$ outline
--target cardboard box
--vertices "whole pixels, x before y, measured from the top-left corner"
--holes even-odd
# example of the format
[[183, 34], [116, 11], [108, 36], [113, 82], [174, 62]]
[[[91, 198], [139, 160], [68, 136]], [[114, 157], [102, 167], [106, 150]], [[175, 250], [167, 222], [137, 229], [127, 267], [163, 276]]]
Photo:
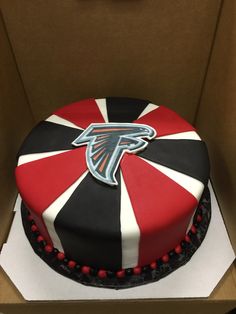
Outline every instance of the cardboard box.
[[[1, 217], [0, 240], [1, 244], [6, 241], [12, 218], [12, 210], [16, 195], [14, 179], [15, 155], [23, 139], [35, 123], [44, 118], [55, 108], [82, 98], [112, 96], [120, 95], [151, 99], [154, 103], [168, 105], [196, 126], [201, 136], [207, 141], [211, 162], [211, 175], [213, 184], [233, 246], [236, 248], [236, 234], [235, 230], [236, 214], [236, 166], [235, 162], [236, 148], [235, 140], [236, 130], [236, 91], [235, 87], [236, 75], [236, 27], [234, 21], [236, 14], [236, 2], [230, 0], [178, 1], [151, 0], [139, 1], [111, 1], [107, 0], [95, 1], [44, 1], [30, 2], [25, 0], [17, 1], [0, 0], [0, 6], [2, 13], [0, 17], [0, 141], [1, 145], [0, 164], [0, 191]], [[0, 311], [4, 313], [34, 312], [71, 313], [78, 311], [82, 313], [106, 313], [115, 312], [131, 313], [171, 312], [188, 313], [225, 313], [236, 306], [236, 268], [233, 264], [208, 299], [193, 299], [121, 301], [25, 302], [2, 270], [0, 272]]]

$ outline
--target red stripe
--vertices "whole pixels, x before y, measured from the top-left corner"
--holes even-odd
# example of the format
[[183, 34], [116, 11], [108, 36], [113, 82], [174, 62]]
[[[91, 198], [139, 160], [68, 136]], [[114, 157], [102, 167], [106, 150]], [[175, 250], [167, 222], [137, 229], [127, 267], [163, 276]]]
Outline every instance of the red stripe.
[[167, 135], [184, 132], [191, 131], [195, 131], [195, 128], [183, 119], [177, 114], [173, 111], [163, 106], [160, 106], [160, 107], [150, 112], [138, 119], [133, 122], [136, 123], [146, 124], [152, 127], [156, 130], [157, 134], [157, 137]]
[[84, 100], [70, 104], [61, 108], [54, 112], [54, 114], [60, 116], [60, 117], [70, 121], [71, 122], [84, 129], [88, 127], [91, 123], [103, 123], [105, 122], [95, 100], [96, 99], [86, 99], [88, 100]]
[[27, 206], [32, 212], [34, 219], [37, 220], [37, 224], [43, 236], [48, 239], [49, 235], [45, 231], [45, 227], [42, 214], [47, 207], [52, 203], [82, 175], [87, 169], [85, 158], [85, 153], [86, 147], [81, 147], [70, 151], [53, 156], [34, 161], [18, 166], [15, 171], [17, 186], [22, 198]]
[[122, 173], [124, 178], [133, 208], [135, 216], [141, 232], [139, 246], [139, 265], [142, 266], [159, 257], [165, 254], [172, 249], [183, 239], [193, 212], [197, 205], [197, 199], [182, 187], [165, 175], [135, 155], [127, 154], [123, 158], [121, 164]]

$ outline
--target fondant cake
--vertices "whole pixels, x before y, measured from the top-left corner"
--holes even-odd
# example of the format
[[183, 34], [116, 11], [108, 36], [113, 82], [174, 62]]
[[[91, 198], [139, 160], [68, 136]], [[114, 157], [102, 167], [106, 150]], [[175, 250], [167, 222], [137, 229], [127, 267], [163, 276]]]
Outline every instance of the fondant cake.
[[27, 236], [35, 252], [57, 272], [85, 284], [105, 287], [118, 288], [130, 287], [160, 279], [188, 261], [204, 239], [210, 219], [210, 196], [207, 187], [209, 175], [209, 160], [206, 146], [192, 126], [173, 111], [163, 106], [157, 106], [146, 100], [110, 97], [102, 99], [87, 99], [66, 106], [57, 110], [48, 118], [37, 125], [27, 137], [18, 153], [18, 164], [15, 171], [17, 187], [22, 198], [22, 221]]

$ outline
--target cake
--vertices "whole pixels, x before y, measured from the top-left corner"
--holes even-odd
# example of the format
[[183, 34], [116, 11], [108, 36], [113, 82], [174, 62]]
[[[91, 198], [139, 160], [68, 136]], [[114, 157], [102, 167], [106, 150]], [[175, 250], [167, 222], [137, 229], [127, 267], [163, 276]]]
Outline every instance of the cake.
[[60, 108], [45, 120], [37, 124], [24, 141], [18, 153], [18, 162], [15, 172], [17, 186], [22, 199], [21, 211], [24, 230], [34, 250], [48, 265], [61, 274], [84, 284], [118, 289], [130, 287], [159, 280], [187, 262], [198, 248], [205, 237], [210, 220], [211, 211], [210, 196], [207, 186], [209, 175], [209, 162], [206, 144], [201, 140], [194, 127], [173, 111], [164, 106], [156, 106], [149, 101], [129, 98], [108, 97], [103, 99], [87, 99]]

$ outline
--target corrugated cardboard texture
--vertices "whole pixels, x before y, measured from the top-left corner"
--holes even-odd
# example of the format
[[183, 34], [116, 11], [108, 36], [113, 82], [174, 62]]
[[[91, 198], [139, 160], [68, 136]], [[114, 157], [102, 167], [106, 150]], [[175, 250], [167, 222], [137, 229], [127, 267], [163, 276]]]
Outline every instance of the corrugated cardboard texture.
[[12, 210], [14, 203], [16, 194], [16, 190], [14, 182], [14, 169], [16, 162], [16, 153], [23, 139], [32, 126], [32, 118], [21, 83], [8, 39], [6, 35], [2, 19], [0, 14], [0, 87], [0, 152], [0, 213], [1, 217], [0, 238], [0, 246], [5, 239], [10, 225], [12, 214]]
[[225, 220], [235, 249], [236, 249], [236, 231], [235, 227], [236, 221], [236, 129], [236, 36], [236, 1], [225, 0], [222, 10], [222, 13], [218, 27], [215, 43], [203, 93], [197, 124], [201, 134], [205, 137], [209, 148], [211, 160], [211, 174], [218, 199], [222, 208]]
[[101, 0], [90, 1], [78, 0], [58, 1], [54, 0], [50, 1], [2, 0], [2, 7], [4, 18], [13, 47], [19, 68], [36, 121], [47, 116], [55, 108], [82, 98], [112, 96], [132, 96], [149, 99], [156, 104], [164, 104], [176, 110], [192, 123], [194, 117], [199, 98], [220, 5], [220, 0], [207, 0], [203, 1], [195, 0], [168, 1], [164, 0], [129, 0], [123, 1]]

